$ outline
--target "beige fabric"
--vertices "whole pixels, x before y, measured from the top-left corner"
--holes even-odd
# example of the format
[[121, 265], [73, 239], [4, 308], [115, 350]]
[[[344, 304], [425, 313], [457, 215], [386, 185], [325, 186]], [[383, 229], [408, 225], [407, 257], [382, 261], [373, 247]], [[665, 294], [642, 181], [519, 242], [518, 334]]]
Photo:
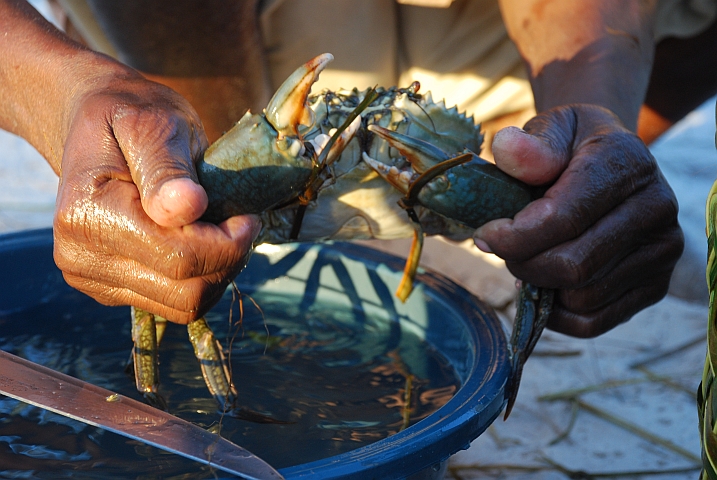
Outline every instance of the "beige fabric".
[[366, 88], [375, 85], [392, 85], [407, 86], [415, 80], [421, 82], [421, 92], [431, 91], [436, 99], [445, 99], [447, 104], [475, 115], [477, 121], [532, 107], [532, 95], [519, 54], [507, 35], [496, 0], [456, 0], [447, 8], [438, 9], [398, 4], [391, 0], [278, 0], [269, 3], [261, 18], [262, 27], [274, 87], [278, 86], [300, 62], [324, 52], [334, 53], [335, 60], [321, 75], [315, 89], [350, 87]]
[[396, 0], [400, 4], [404, 4], [420, 6], [426, 7], [445, 8], [449, 7], [453, 0]]
[[111, 56], [117, 59], [117, 53], [112, 45], [105, 35], [101, 27], [94, 17], [92, 10], [85, 0], [57, 0], [57, 2], [62, 8], [69, 19], [90, 48], [94, 50]]

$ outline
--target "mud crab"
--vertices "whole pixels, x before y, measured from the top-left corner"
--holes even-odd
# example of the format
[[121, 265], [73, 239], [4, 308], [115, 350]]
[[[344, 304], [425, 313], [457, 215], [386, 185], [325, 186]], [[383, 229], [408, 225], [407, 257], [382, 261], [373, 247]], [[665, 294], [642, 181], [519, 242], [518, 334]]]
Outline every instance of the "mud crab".
[[[474, 229], [491, 219], [511, 217], [536, 197], [536, 192], [472, 153], [480, 151], [483, 137], [473, 119], [419, 92], [418, 82], [404, 88], [328, 91], [309, 96], [310, 88], [333, 56], [323, 53], [295, 71], [277, 91], [264, 111], [258, 114], [246, 113], [240, 121], [207, 150], [197, 167], [199, 179], [210, 199], [204, 220], [218, 222], [236, 214], [260, 214], [264, 227], [256, 243], [276, 243], [338, 239], [387, 239], [413, 236], [413, 244], [397, 296], [405, 300], [410, 293], [425, 234], [440, 234], [454, 238], [467, 238]], [[511, 340], [514, 369], [506, 389], [506, 418], [515, 400], [523, 364], [534, 347], [551, 311], [552, 293], [523, 283], [520, 291], [518, 312]], [[134, 363], [138, 389], [154, 405], [167, 408], [157, 391], [157, 346], [165, 321], [149, 313], [133, 308]], [[203, 318], [187, 326], [208, 387], [225, 412], [235, 408], [237, 393], [230, 379], [221, 348]]]

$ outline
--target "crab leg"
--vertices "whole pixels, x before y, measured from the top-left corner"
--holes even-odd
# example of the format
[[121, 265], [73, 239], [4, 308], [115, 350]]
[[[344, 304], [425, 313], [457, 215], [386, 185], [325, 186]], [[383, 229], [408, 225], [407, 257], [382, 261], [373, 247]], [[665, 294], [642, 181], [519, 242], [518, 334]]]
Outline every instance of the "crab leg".
[[[410, 168], [394, 172], [386, 179], [399, 189], [408, 187], [424, 174], [429, 176], [416, 194], [418, 203], [435, 212], [460, 222], [473, 228], [477, 228], [491, 220], [499, 218], [511, 218], [539, 195], [534, 189], [503, 172], [494, 165], [482, 159], [468, 150], [461, 152], [456, 156], [448, 154], [428, 143], [372, 124], [368, 129], [384, 139], [410, 162]], [[443, 163], [450, 167], [441, 172], [431, 173]], [[460, 165], [451, 165], [447, 162], [461, 158]], [[406, 185], [396, 185], [396, 181]]]
[[[363, 159], [367, 163], [388, 182], [406, 196], [398, 203], [407, 213], [414, 227], [413, 240], [405, 266], [402, 278], [395, 294], [404, 303], [412, 292], [414, 281], [421, 256], [424, 237], [423, 228], [413, 206], [419, 205], [418, 194], [424, 185], [451, 168], [471, 160], [470, 155], [466, 154], [451, 158], [443, 151], [426, 142], [420, 141], [401, 134], [401, 141], [391, 142], [403, 155], [410, 156], [413, 169], [416, 173], [401, 171], [394, 167], [390, 167], [373, 159], [364, 152]], [[370, 125], [369, 130], [385, 138], [395, 139], [393, 132], [376, 125]]]
[[131, 310], [132, 326], [132, 337], [134, 344], [132, 355], [136, 388], [152, 406], [163, 410], [167, 410], [166, 400], [158, 392], [159, 381], [158, 358], [158, 344], [166, 325], [166, 320], [133, 306]]
[[403, 303], [407, 300], [413, 290], [414, 282], [419, 264], [424, 242], [424, 232], [421, 223], [412, 207], [407, 206], [406, 211], [414, 227], [414, 232], [411, 247], [405, 263], [403, 275], [395, 293], [395, 294]]
[[504, 419], [507, 419], [511, 412], [516, 399], [524, 365], [527, 359], [532, 352], [545, 327], [552, 308], [554, 293], [552, 289], [539, 288], [523, 281], [517, 299], [517, 309], [510, 341], [513, 363], [511, 376], [505, 390], [507, 404]]
[[[136, 307], [132, 307], [132, 336], [134, 343], [132, 358], [134, 366], [134, 373], [137, 390], [142, 393], [146, 400], [154, 407], [167, 410], [167, 404], [163, 397], [158, 393], [159, 381], [158, 356], [158, 347], [165, 330], [167, 321], [163, 318]], [[187, 325], [189, 337], [200, 365], [206, 385], [221, 407], [226, 411], [232, 410], [237, 398], [237, 393], [231, 381], [228, 366], [219, 343], [203, 317]]]
[[205, 382], [210, 392], [216, 399], [223, 411], [229, 411], [233, 409], [238, 395], [230, 376], [230, 371], [221, 346], [203, 317], [188, 324], [187, 329], [190, 340], [194, 348], [195, 355], [199, 362]]
[[208, 389], [215, 398], [223, 412], [229, 413], [232, 417], [257, 423], [278, 424], [287, 424], [292, 422], [278, 420], [266, 415], [238, 406], [238, 393], [232, 380], [229, 365], [223, 353], [222, 346], [203, 317], [188, 324], [187, 328], [190, 340], [194, 348], [195, 355], [199, 361], [203, 376]]

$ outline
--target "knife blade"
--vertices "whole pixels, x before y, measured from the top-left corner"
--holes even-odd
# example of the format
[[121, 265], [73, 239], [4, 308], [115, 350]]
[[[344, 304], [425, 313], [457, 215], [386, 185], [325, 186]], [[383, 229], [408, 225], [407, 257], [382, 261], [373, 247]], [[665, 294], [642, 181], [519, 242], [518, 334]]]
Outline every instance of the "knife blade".
[[221, 437], [184, 420], [140, 402], [0, 350], [0, 393], [13, 398], [76, 420], [128, 437], [205, 464], [228, 473], [250, 480], [284, 479], [274, 468], [247, 450]]

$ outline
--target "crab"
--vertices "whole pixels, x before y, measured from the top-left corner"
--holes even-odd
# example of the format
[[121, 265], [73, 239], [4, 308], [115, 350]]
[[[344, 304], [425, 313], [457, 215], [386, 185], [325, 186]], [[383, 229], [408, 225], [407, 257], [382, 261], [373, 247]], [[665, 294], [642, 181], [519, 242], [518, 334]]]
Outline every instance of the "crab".
[[[440, 234], [455, 239], [468, 238], [475, 228], [493, 219], [512, 217], [540, 194], [479, 157], [483, 136], [472, 118], [420, 92], [417, 81], [405, 88], [398, 87], [329, 91], [309, 96], [311, 87], [333, 56], [326, 52], [301, 66], [282, 84], [261, 114], [247, 112], [237, 124], [207, 149], [197, 167], [199, 181], [208, 193], [209, 205], [203, 220], [217, 223], [233, 215], [252, 214], [260, 215], [263, 227], [256, 243], [314, 242], [332, 240], [414, 238], [397, 296], [404, 301], [411, 293], [424, 235]], [[514, 403], [523, 365], [542, 332], [550, 312], [553, 293], [522, 282], [511, 342], [514, 369], [506, 387], [506, 419]], [[156, 407], [167, 408], [158, 392], [157, 369], [157, 345], [164, 320], [136, 308], [132, 310], [135, 373], [138, 389]], [[222, 350], [203, 317], [188, 325], [189, 332], [207, 384], [224, 412], [240, 409]]]

